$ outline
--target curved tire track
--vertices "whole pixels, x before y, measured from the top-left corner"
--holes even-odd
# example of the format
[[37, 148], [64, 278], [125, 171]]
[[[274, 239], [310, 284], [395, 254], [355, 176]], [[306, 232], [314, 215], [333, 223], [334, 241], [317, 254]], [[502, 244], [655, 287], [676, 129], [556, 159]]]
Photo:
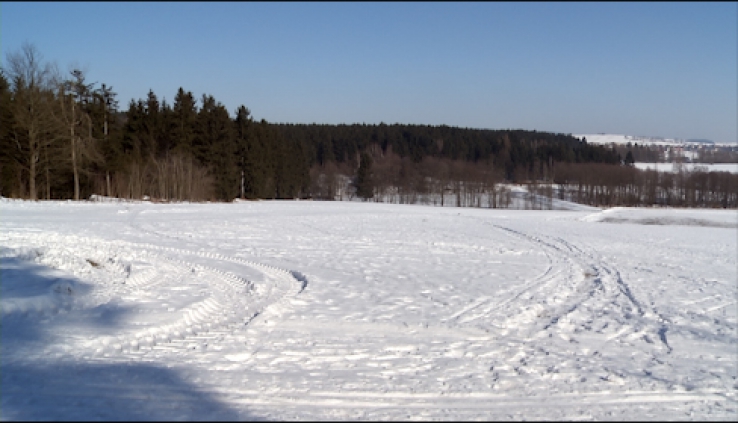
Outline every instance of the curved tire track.
[[471, 217], [511, 237], [528, 242], [545, 253], [549, 262], [547, 269], [540, 275], [526, 282], [517, 290], [501, 301], [493, 302], [491, 297], [484, 297], [449, 318], [461, 324], [473, 323], [481, 327], [488, 323], [502, 330], [513, 328], [522, 332], [522, 338], [550, 336], [554, 333], [574, 343], [579, 332], [595, 332], [605, 335], [605, 342], [618, 341], [630, 343], [644, 341], [649, 349], [665, 349], [668, 354], [672, 349], [667, 339], [669, 321], [655, 309], [648, 308], [634, 294], [618, 269], [593, 252], [585, 251], [574, 244], [559, 237], [550, 237], [539, 234], [535, 235]]
[[[60, 256], [61, 267], [73, 271], [77, 277], [89, 280], [92, 275], [96, 300], [79, 306], [97, 306], [123, 296], [134, 297], [186, 285], [191, 278], [206, 282], [208, 297], [176, 311], [181, 317], [165, 324], [158, 324], [139, 330], [124, 330], [88, 344], [91, 358], [104, 359], [111, 357], [143, 358], [149, 354], [178, 353], [201, 348], [231, 335], [261, 314], [279, 314], [289, 307], [289, 300], [306, 288], [307, 279], [299, 273], [222, 254], [159, 246], [154, 244], [104, 240], [51, 233], [7, 233], [0, 239], [0, 243], [32, 247]], [[256, 269], [265, 276], [265, 282], [257, 284], [230, 272], [226, 272], [212, 266], [192, 262], [188, 257], [206, 258], [209, 263], [225, 261]], [[94, 275], [86, 274], [84, 262], [98, 270]], [[65, 266], [66, 262], [75, 262], [75, 265]], [[45, 263], [53, 268], [55, 263]]]
[[[574, 244], [559, 237], [548, 237], [541, 235], [532, 235], [493, 224], [496, 228], [519, 238], [523, 238], [545, 250], [549, 257], [560, 257], [573, 263], [572, 269], [576, 267], [584, 269], [584, 277], [578, 285], [565, 278], [552, 277], [536, 285], [536, 288], [549, 289], [549, 295], [568, 290], [567, 300], [560, 305], [549, 308], [550, 322], [538, 330], [564, 329], [572, 339], [581, 331], [596, 331], [595, 326], [607, 326], [612, 335], [608, 336], [607, 341], [619, 340], [628, 342], [643, 341], [648, 344], [655, 344], [654, 340], [660, 340], [668, 353], [672, 351], [666, 339], [666, 335], [668, 321], [656, 311], [648, 309], [634, 294], [618, 269], [593, 252], [583, 250]], [[561, 328], [567, 318], [576, 327]], [[570, 272], [569, 278], [577, 279], [575, 272]]]

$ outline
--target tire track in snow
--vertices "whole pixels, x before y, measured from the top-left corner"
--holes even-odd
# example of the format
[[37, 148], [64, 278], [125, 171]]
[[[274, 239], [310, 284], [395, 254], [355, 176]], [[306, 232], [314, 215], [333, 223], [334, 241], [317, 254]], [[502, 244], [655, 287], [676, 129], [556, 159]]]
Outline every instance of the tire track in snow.
[[[577, 261], [565, 254], [561, 254], [556, 250], [552, 251], [548, 248], [541, 248], [550, 263], [540, 275], [526, 282], [512, 294], [501, 300], [492, 302], [492, 297], [482, 297], [474, 303], [449, 317], [446, 321], [455, 320], [462, 324], [483, 320], [487, 321], [492, 320], [493, 313], [502, 317], [518, 314], [517, 310], [521, 309], [520, 300], [525, 299], [527, 304], [530, 299], [539, 296], [538, 292], [544, 289], [550, 284], [565, 281], [576, 283], [584, 271]], [[508, 236], [526, 241], [540, 247], [537, 239], [525, 236], [512, 230], [496, 225], [490, 226]], [[559, 297], [566, 295], [566, 292], [559, 292]], [[537, 314], [543, 310], [533, 310]], [[475, 313], [470, 313], [475, 310], [479, 311]]]
[[[546, 254], [550, 264], [542, 274], [524, 283], [521, 288], [497, 302], [481, 298], [453, 315], [453, 321], [462, 326], [468, 324], [485, 330], [491, 335], [498, 334], [511, 342], [497, 347], [498, 353], [490, 368], [496, 381], [500, 378], [530, 375], [546, 380], [563, 378], [577, 384], [585, 380], [581, 374], [594, 363], [600, 363], [599, 379], [613, 383], [646, 386], [656, 383], [666, 389], [675, 383], [672, 378], [659, 379], [647, 368], [657, 368], [661, 372], [669, 372], [672, 367], [663, 355], [673, 352], [667, 337], [670, 322], [656, 310], [647, 307], [634, 293], [616, 268], [594, 252], [587, 252], [561, 238], [527, 233], [479, 219], [483, 223], [511, 237], [524, 240]], [[624, 350], [634, 352], [632, 365], [645, 369], [640, 376], [616, 364], [618, 352]], [[529, 346], [538, 345], [540, 351]]]
[[[602, 389], [601, 385], [621, 386], [623, 377], [629, 377], [629, 386], [641, 386], [637, 378], [624, 375], [620, 368], [605, 361], [605, 366], [594, 378], [581, 359], [587, 352], [580, 352], [576, 340], [582, 332], [596, 332], [595, 321], [594, 310], [609, 298], [621, 297], [612, 307], [625, 308], [636, 317], [640, 316], [638, 309], [618, 287], [606, 272], [608, 264], [582, 255], [562, 241], [545, 237], [532, 237], [505, 227], [495, 227], [502, 233], [531, 244], [547, 255], [549, 263], [540, 275], [523, 283], [521, 287], [498, 303], [493, 296], [480, 297], [463, 307], [444, 321], [445, 325], [409, 327], [400, 324], [383, 326], [374, 321], [361, 324], [333, 322], [281, 322], [251, 344], [251, 352], [232, 356], [229, 361], [245, 363], [258, 374], [305, 373], [311, 375], [274, 395], [299, 395], [298, 389], [313, 391], [332, 386], [354, 389], [372, 386], [393, 393], [407, 389], [468, 390], [472, 393], [481, 389], [497, 389], [516, 393], [529, 392], [539, 396], [551, 385], [561, 384], [563, 379], [573, 389]], [[618, 322], [606, 317], [611, 327], [596, 335], [602, 342], [637, 341], [645, 334], [624, 319]], [[505, 331], [519, 330], [518, 334], [503, 333], [502, 337], [495, 336], [498, 329], [486, 325], [498, 317], [505, 319]], [[594, 351], [586, 366], [602, 362]], [[343, 375], [349, 373], [360, 377], [360, 384]], [[488, 328], [473, 334], [467, 333], [472, 327]], [[259, 401], [269, 401], [272, 396], [262, 393]], [[540, 339], [550, 334], [558, 336], [552, 340]], [[325, 383], [312, 377], [332, 380]], [[645, 350], [653, 346], [644, 341]], [[584, 375], [594, 380], [586, 382]], [[377, 349], [380, 344], [388, 348]]]
[[[0, 240], [23, 245], [32, 245], [52, 251], [61, 251], [79, 262], [95, 263], [107, 276], [116, 273], [118, 283], [97, 284], [96, 288], [103, 291], [107, 300], [126, 296], [134, 298], [187, 284], [186, 277], [206, 281], [210, 294], [207, 298], [177, 311], [182, 316], [173, 322], [156, 325], [134, 332], [129, 331], [106, 337], [88, 345], [86, 357], [100, 360], [115, 357], [144, 359], [148, 354], [179, 353], [199, 348], [223, 339], [248, 324], [261, 314], [274, 315], [283, 313], [290, 305], [289, 300], [304, 290], [308, 280], [301, 274], [221, 254], [167, 247], [146, 243], [129, 243], [121, 241], [108, 241], [49, 233], [7, 234]], [[210, 262], [225, 261], [256, 269], [266, 276], [265, 282], [256, 287], [253, 282], [212, 266], [198, 264], [182, 259], [193, 256], [206, 259]], [[135, 264], [119, 265], [121, 256], [130, 257]], [[144, 266], [143, 272], [135, 272], [136, 266]], [[119, 263], [112, 267], [96, 263]]]
[[[301, 293], [306, 289], [309, 283], [307, 277], [297, 270], [288, 270], [218, 253], [206, 252], [201, 250], [193, 253], [202, 258], [214, 259], [244, 265], [258, 270], [276, 283], [267, 285], [268, 292], [267, 296], [269, 305], [264, 307], [252, 316], [252, 320], [259, 316], [258, 322], [269, 316], [280, 315], [292, 308], [291, 303], [292, 298]], [[138, 230], [159, 238], [168, 238], [179, 242], [186, 241], [192, 242], [192, 240], [186, 240], [146, 228], [136, 223], [138, 216], [147, 210], [139, 210], [128, 217], [128, 225]], [[157, 246], [153, 248], [162, 248], [167, 251], [172, 251], [182, 254], [194, 254], [191, 252], [174, 248]]]
[[667, 353], [671, 353], [672, 349], [667, 340], [666, 334], [670, 322], [664, 315], [660, 313], [654, 308], [648, 308], [640, 301], [635, 297], [626, 281], [623, 278], [619, 270], [600, 257], [598, 257], [592, 253], [586, 252], [561, 238], [557, 237], [555, 240], [578, 256], [582, 257], [595, 263], [594, 267], [599, 273], [603, 273], [611, 279], [615, 281], [619, 290], [630, 302], [636, 309], [641, 320], [646, 320], [648, 325], [653, 326], [650, 322], [656, 315], [658, 328], [656, 331], [659, 339], [667, 349]]
[[[251, 300], [248, 304], [241, 304], [242, 310], [247, 311], [242, 323], [238, 328], [254, 323], [268, 316], [278, 315], [290, 308], [290, 300], [304, 290], [307, 286], [307, 278], [299, 272], [287, 270], [217, 253], [202, 251], [192, 251], [179, 248], [165, 247], [148, 243], [141, 243], [143, 247], [169, 254], [180, 256], [194, 256], [210, 260], [223, 261], [239, 264], [256, 269], [266, 276], [267, 283], [258, 285], [252, 282], [213, 267], [172, 259], [192, 268], [210, 275], [212, 280], [221, 282], [220, 286], [229, 286], [238, 290], [247, 286], [253, 291], [267, 291], [258, 293]], [[188, 310], [185, 319], [187, 333], [194, 333], [194, 335], [177, 342], [179, 348], [172, 348], [176, 351], [186, 344], [188, 349], [196, 349], [197, 345], [187, 341], [194, 339], [201, 345], [206, 345], [215, 340], [221, 339], [224, 331], [221, 327], [211, 331], [211, 327], [207, 327], [203, 330], [196, 324], [210, 319], [210, 315], [199, 310], [194, 312]], [[180, 238], [147, 229], [135, 223], [136, 218], [147, 210], [138, 210], [128, 216], [128, 225], [140, 232], [148, 234], [158, 238], [166, 238], [184, 241]], [[239, 297], [220, 289], [224, 294], [224, 300], [232, 305], [233, 299]], [[230, 324], [225, 332], [233, 332], [234, 327]], [[159, 347], [158, 351], [167, 350]]]
[[[262, 298], [257, 295], [247, 297], [243, 295], [245, 289], [253, 290], [253, 282], [244, 279], [210, 266], [206, 266], [164, 256], [165, 259], [178, 263], [184, 267], [195, 269], [200, 277], [208, 281], [218, 294], [185, 310], [183, 319], [177, 324], [159, 328], [159, 332], [164, 332], [163, 343], [147, 342], [155, 353], [179, 352], [200, 349], [222, 340], [251, 323], [259, 316], [275, 314], [276, 309], [283, 310], [291, 297], [302, 291], [303, 284], [285, 270], [223, 255], [218, 253], [194, 252], [181, 249], [144, 244], [146, 248], [161, 251], [179, 256], [194, 255], [212, 260], [228, 261], [252, 267], [262, 272], [271, 283], [267, 283], [268, 290]], [[134, 348], [141, 345], [140, 341], [128, 341]]]
[[[550, 323], [541, 329], [547, 330], [555, 325], [559, 325], [562, 320], [583, 308], [585, 313], [589, 313], [590, 320], [583, 322], [585, 330], [594, 323], [592, 314], [596, 310], [601, 310], [608, 306], [614, 306], [617, 314], [608, 321], [617, 325], [619, 335], [609, 337], [610, 340], [631, 337], [638, 333], [647, 344], [652, 344], [654, 339], [659, 339], [669, 354], [672, 349], [667, 342], [668, 320], [656, 311], [648, 309], [635, 297], [626, 281], [622, 277], [618, 269], [611, 265], [604, 259], [591, 252], [587, 252], [560, 237], [546, 237], [542, 235], [533, 235], [496, 225], [491, 225], [498, 229], [527, 240], [545, 249], [550, 256], [559, 256], [578, 264], [580, 268], [586, 269], [584, 284], [577, 290], [588, 289], [585, 295], [576, 295], [576, 289], [573, 293], [574, 300], [555, 308]], [[551, 278], [542, 283], [536, 284], [535, 288], [553, 285], [554, 293], [568, 281], [557, 278]], [[575, 276], [574, 272], [570, 272], [570, 278]], [[631, 328], [623, 331], [621, 327]], [[573, 288], [569, 285], [563, 288]], [[589, 301], [594, 304], [588, 306]]]

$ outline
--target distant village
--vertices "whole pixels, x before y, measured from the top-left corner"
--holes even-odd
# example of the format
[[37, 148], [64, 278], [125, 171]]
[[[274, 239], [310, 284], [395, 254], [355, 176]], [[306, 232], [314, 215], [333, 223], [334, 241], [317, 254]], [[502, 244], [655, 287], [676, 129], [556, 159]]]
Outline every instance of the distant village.
[[573, 135], [581, 139], [586, 139], [588, 143], [612, 146], [623, 158], [630, 150], [636, 162], [655, 163], [696, 163], [707, 164], [738, 163], [738, 144], [716, 143], [709, 140], [685, 140], [651, 137], [642, 137], [622, 135], [598, 134], [591, 134], [587, 135]]
[[680, 145], [655, 146], [651, 147], [659, 153], [659, 162], [665, 162], [672, 163], [676, 162], [714, 164], [725, 163], [738, 163], [738, 145], [703, 143], [687, 143]]

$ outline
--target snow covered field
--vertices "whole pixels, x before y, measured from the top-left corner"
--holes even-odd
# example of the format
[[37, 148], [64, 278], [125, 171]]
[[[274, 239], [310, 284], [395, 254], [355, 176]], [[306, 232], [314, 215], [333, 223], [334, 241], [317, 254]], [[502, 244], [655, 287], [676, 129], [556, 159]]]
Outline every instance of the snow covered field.
[[490, 210], [349, 202], [242, 202], [230, 204], [185, 204], [32, 202], [0, 200], [0, 388], [0, 420], [388, 419], [600, 419], [735, 419], [738, 415], [738, 304], [738, 215], [735, 210], [626, 209], [563, 211]]
[[686, 143], [685, 141], [671, 138], [651, 137], [634, 136], [617, 134], [574, 134], [573, 136], [577, 138], [586, 138], [588, 143], [593, 144], [604, 144], [608, 145], [612, 143], [624, 145], [628, 143], [638, 143], [650, 145], [668, 146]]
[[[685, 171], [691, 171], [696, 167], [704, 169], [708, 172], [723, 172], [738, 173], [738, 163], [723, 163], [713, 164], [691, 163], [686, 163], [681, 165]], [[677, 172], [677, 167], [672, 163], [642, 163], [638, 162], [634, 164], [637, 168], [642, 170], [649, 169], [656, 170], [662, 172]]]
[[573, 134], [577, 139], [586, 138], [588, 143], [593, 144], [603, 144], [608, 145], [613, 143], [624, 145], [630, 143], [634, 144], [638, 143], [642, 145], [663, 146], [725, 146], [730, 147], [735, 146], [735, 143], [723, 142], [718, 142], [714, 143], [710, 142], [705, 143], [703, 142], [672, 138], [645, 136], [637, 136], [617, 134], [608, 134], [601, 133], [597, 134]]

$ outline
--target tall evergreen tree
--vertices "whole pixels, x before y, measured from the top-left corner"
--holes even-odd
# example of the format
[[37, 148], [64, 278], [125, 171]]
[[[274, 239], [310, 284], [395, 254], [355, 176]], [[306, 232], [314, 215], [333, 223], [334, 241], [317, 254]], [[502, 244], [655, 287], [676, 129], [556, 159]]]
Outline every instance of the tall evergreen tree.
[[13, 133], [12, 129], [13, 125], [12, 102], [12, 94], [10, 88], [10, 84], [5, 75], [4, 69], [0, 69], [0, 196], [7, 196], [11, 194], [16, 181], [14, 179], [18, 172], [19, 166], [23, 159], [18, 148], [14, 144]]
[[259, 176], [257, 190], [258, 194], [258, 198], [272, 199], [277, 198], [276, 178], [278, 155], [275, 146], [275, 140], [278, 133], [263, 119], [257, 123], [253, 123], [251, 133], [253, 137], [252, 144], [258, 154], [254, 157], [259, 157], [259, 162], [257, 174]]
[[129, 102], [128, 109], [125, 114], [125, 121], [121, 143], [121, 148], [124, 154], [129, 155], [133, 161], [141, 162], [147, 155], [145, 144], [142, 139], [145, 131], [144, 123], [146, 116], [146, 112], [144, 104], [142, 100], [132, 100]]
[[260, 197], [266, 179], [265, 158], [265, 151], [258, 141], [250, 112], [245, 106], [241, 105], [237, 110], [234, 122], [236, 149], [236, 153], [240, 175], [240, 194], [241, 198], [255, 199]]
[[237, 149], [232, 130], [233, 126], [226, 108], [209, 95], [203, 95], [202, 106], [198, 116], [197, 130], [195, 140], [195, 150], [196, 156], [201, 163], [210, 169], [215, 180], [215, 192], [218, 199], [229, 201], [239, 196], [239, 185], [240, 177], [236, 160]]
[[198, 112], [195, 99], [193, 95], [190, 91], [185, 92], [181, 86], [174, 98], [173, 111], [173, 124], [171, 129], [174, 142], [174, 149], [188, 156], [193, 155], [193, 142], [195, 138], [195, 128], [197, 124], [197, 116]]
[[628, 150], [624, 161], [625, 165], [629, 166], [633, 166], [635, 162], [632, 151], [630, 150]]
[[372, 174], [372, 157], [367, 153], [365, 152], [360, 155], [360, 162], [355, 179], [356, 196], [366, 200], [367, 199], [373, 198], [374, 184]]
[[100, 149], [103, 161], [100, 171], [104, 175], [105, 185], [105, 195], [109, 196], [113, 196], [111, 173], [121, 167], [122, 155], [122, 151], [120, 143], [120, 131], [119, 122], [117, 118], [118, 112], [118, 102], [116, 98], [117, 93], [113, 91], [112, 87], [103, 83], [99, 89], [95, 90], [93, 97], [93, 106], [90, 112], [95, 123], [96, 138], [100, 140]]
[[145, 114], [142, 123], [142, 152], [146, 161], [155, 157], [159, 151], [159, 141], [162, 131], [162, 122], [160, 110], [160, 104], [156, 95], [153, 90], [149, 90], [144, 107]]

